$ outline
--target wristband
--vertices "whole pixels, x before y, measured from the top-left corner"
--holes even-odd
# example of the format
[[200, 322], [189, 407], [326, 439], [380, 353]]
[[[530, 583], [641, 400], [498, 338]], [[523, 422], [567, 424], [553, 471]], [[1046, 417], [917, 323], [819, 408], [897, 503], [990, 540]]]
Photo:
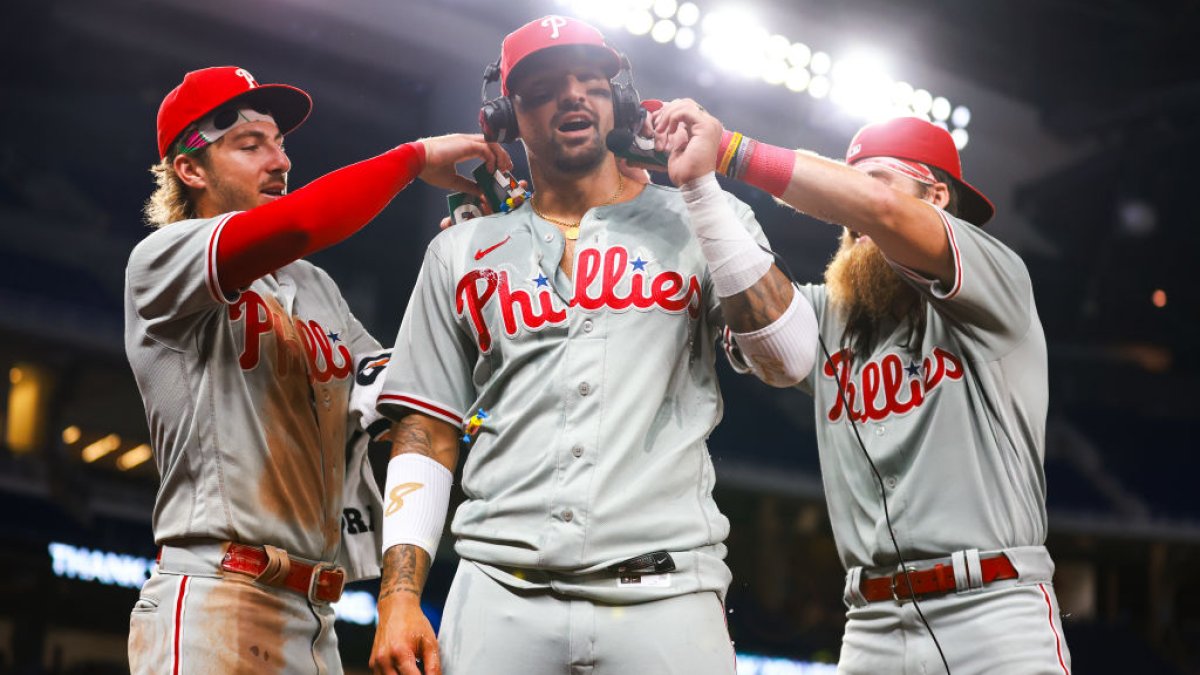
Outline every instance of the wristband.
[[413, 453], [404, 453], [394, 457], [389, 461], [384, 499], [385, 503], [383, 522], [382, 549], [384, 555], [391, 546], [402, 544], [416, 545], [425, 550], [433, 561], [447, 516], [452, 473], [438, 462], [426, 456]]
[[777, 197], [781, 196], [791, 181], [795, 160], [795, 151], [767, 144], [745, 136], [739, 133], [725, 130], [718, 147], [718, 162], [716, 170], [722, 174], [759, 188]]

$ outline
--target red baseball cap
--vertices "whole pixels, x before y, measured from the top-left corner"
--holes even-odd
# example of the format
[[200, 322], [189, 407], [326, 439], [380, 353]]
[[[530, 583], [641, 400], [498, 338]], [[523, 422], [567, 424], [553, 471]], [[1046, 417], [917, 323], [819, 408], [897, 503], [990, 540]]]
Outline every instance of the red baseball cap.
[[859, 130], [850, 142], [846, 155], [846, 162], [851, 165], [871, 157], [891, 157], [919, 162], [943, 170], [951, 176], [957, 188], [960, 214], [963, 219], [980, 227], [991, 219], [995, 211], [994, 205], [978, 190], [963, 180], [960, 157], [952, 137], [946, 130], [916, 117], [899, 117], [893, 119], [868, 125]]
[[157, 136], [160, 158], [166, 158], [171, 145], [189, 125], [236, 98], [243, 97], [265, 107], [272, 115], [281, 132], [285, 134], [299, 126], [308, 116], [312, 107], [311, 97], [305, 92], [289, 85], [279, 84], [260, 85], [246, 69], [234, 66], [221, 66], [187, 72], [182, 82], [169, 93], [161, 103], [157, 118]]
[[593, 26], [573, 18], [554, 15], [549, 15], [530, 22], [506, 36], [502, 43], [500, 63], [501, 87], [503, 96], [511, 96], [510, 81], [530, 63], [527, 58], [535, 54], [546, 55], [556, 54], [560, 59], [563, 48], [571, 48], [586, 56], [594, 59], [603, 67], [607, 77], [614, 78], [620, 71], [621, 59], [617, 52], [605, 43], [603, 35]]

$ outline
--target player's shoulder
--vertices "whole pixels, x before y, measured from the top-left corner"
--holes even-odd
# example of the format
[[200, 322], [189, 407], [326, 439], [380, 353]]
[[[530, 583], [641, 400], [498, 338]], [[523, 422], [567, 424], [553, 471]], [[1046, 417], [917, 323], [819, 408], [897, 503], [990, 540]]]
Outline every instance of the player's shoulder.
[[[684, 203], [680, 188], [669, 185], [663, 185], [651, 182], [646, 185], [643, 194], [648, 201], [655, 201], [678, 206], [683, 209]], [[722, 188], [724, 194], [736, 211], [750, 210], [749, 206], [732, 193]]]
[[151, 262], [170, 250], [189, 245], [207, 247], [213, 227], [235, 214], [229, 213], [207, 218], [197, 218], [178, 221], [154, 229], [135, 245], [131, 251], [128, 264], [132, 265], [142, 262]]
[[528, 227], [530, 217], [528, 209], [522, 207], [505, 214], [492, 214], [463, 221], [444, 229], [433, 238], [427, 252], [446, 264], [460, 256], [463, 251], [469, 251], [479, 240], [486, 240], [496, 236], [503, 237], [517, 227]]

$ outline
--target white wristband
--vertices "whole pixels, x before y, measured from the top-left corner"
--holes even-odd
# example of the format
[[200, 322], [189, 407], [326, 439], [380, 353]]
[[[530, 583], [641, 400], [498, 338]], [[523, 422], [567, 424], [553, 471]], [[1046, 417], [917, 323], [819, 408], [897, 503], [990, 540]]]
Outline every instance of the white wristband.
[[755, 375], [764, 382], [775, 387], [790, 387], [800, 382], [808, 376], [815, 362], [818, 346], [818, 327], [814, 311], [808, 299], [798, 291], [793, 290], [792, 302], [782, 315], [769, 325], [749, 333], [732, 333], [739, 350], [749, 363]]
[[728, 297], [738, 294], [756, 283], [768, 272], [774, 261], [772, 256], [761, 248], [740, 221], [716, 179], [714, 174], [710, 173], [681, 185], [681, 194], [687, 207], [692, 228], [700, 243], [702, 252], [708, 263], [715, 291], [719, 297]]
[[417, 545], [427, 551], [432, 562], [435, 555], [447, 515], [452, 473], [434, 459], [414, 453], [404, 453], [394, 457], [389, 461], [384, 498], [385, 502], [383, 523], [382, 550], [385, 554], [388, 549], [399, 544]]

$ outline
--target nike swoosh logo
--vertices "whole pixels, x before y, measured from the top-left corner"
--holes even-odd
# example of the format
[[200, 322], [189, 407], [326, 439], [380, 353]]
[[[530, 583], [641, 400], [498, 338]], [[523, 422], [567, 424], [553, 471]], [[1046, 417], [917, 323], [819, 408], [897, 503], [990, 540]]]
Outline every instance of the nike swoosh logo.
[[477, 250], [474, 255], [474, 258], [477, 262], [494, 250], [507, 243], [511, 238], [511, 234], [503, 240], [487, 248]]

